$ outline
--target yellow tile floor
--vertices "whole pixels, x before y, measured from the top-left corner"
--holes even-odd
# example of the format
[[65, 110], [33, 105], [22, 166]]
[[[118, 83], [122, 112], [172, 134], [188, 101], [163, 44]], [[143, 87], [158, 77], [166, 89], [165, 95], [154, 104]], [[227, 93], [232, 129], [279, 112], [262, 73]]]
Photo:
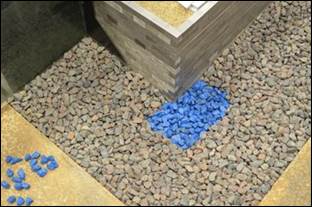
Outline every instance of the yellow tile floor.
[[260, 204], [262, 206], [311, 206], [311, 137], [300, 151], [296, 157], [290, 164], [277, 181], [272, 188], [265, 197]]
[[22, 157], [27, 153], [37, 150], [48, 155], [54, 155], [59, 164], [59, 168], [54, 171], [49, 172], [43, 179], [31, 172], [30, 168], [26, 162], [22, 162], [12, 166], [12, 170], [16, 170], [21, 167], [25, 169], [26, 173], [26, 182], [31, 183], [31, 189], [18, 192], [12, 187], [8, 190], [1, 189], [1, 206], [7, 205], [6, 199], [10, 195], [20, 195], [24, 197], [31, 196], [34, 201], [33, 205], [44, 206], [56, 205], [61, 206], [77, 205], [82, 206], [90, 205], [103, 206], [119, 206], [123, 204], [99, 183], [72, 160], [46, 137], [42, 134], [9, 105], [1, 105], [1, 180], [6, 180], [10, 182], [6, 175], [6, 169], [9, 167], [5, 160], [6, 155], [12, 155]]

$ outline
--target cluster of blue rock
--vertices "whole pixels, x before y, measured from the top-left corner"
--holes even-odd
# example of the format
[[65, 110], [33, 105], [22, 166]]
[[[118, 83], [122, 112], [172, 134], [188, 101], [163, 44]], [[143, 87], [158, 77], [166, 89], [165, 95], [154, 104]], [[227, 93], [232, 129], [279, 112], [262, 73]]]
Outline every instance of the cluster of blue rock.
[[[58, 164], [53, 156], [48, 156], [42, 155], [41, 158], [40, 157], [40, 153], [39, 152], [35, 152], [32, 154], [26, 154], [25, 157], [25, 161], [28, 161], [31, 168], [33, 172], [36, 172], [38, 176], [43, 177], [48, 173], [48, 170], [55, 170], [58, 166]], [[39, 165], [38, 160], [40, 158], [40, 163], [42, 165], [47, 165], [47, 168], [43, 168], [43, 167]]]
[[10, 204], [14, 204], [16, 202], [17, 205], [20, 206], [24, 205], [25, 204], [26, 206], [30, 206], [33, 202], [32, 198], [28, 197], [27, 196], [24, 200], [24, 198], [20, 196], [17, 197], [13, 196], [9, 196], [7, 200], [8, 203]]
[[153, 131], [160, 132], [172, 142], [182, 149], [186, 149], [192, 146], [196, 141], [200, 139], [202, 133], [208, 130], [210, 126], [215, 124], [224, 117], [229, 106], [229, 103], [226, 97], [226, 93], [214, 87], [209, 86], [202, 80], [198, 81], [180, 97], [174, 102], [165, 103], [160, 109], [149, 117], [148, 120], [150, 127]]
[[[58, 168], [58, 164], [54, 157], [52, 156], [48, 156], [42, 155], [38, 152], [36, 151], [31, 154], [26, 154], [24, 158], [25, 161], [28, 162], [33, 172], [35, 172], [38, 176], [43, 177], [48, 173], [48, 170], [54, 170]], [[14, 171], [10, 168], [8, 168], [6, 172], [7, 177], [11, 179], [11, 180], [14, 184], [14, 189], [18, 191], [24, 190], [28, 190], [31, 187], [29, 183], [25, 182], [26, 176], [26, 175], [25, 171], [21, 168], [17, 171], [15, 176]], [[11, 204], [15, 203], [19, 206], [23, 205], [30, 206], [33, 202], [32, 198], [28, 197], [24, 198], [20, 196], [17, 197], [13, 195], [12, 195], [7, 198], [7, 202]], [[21, 158], [16, 157], [12, 156], [7, 156], [5, 160], [8, 164], [13, 165], [23, 161], [23, 159]], [[10, 189], [10, 184], [6, 181], [2, 181], [1, 183], [1, 187], [5, 189]], [[44, 165], [48, 166], [46, 167], [48, 168], [44, 168]]]

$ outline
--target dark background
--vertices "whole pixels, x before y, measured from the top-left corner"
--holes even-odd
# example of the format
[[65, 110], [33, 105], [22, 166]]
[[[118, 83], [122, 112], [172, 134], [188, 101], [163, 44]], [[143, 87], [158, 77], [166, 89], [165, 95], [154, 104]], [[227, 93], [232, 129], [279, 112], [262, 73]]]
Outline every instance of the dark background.
[[105, 46], [112, 47], [110, 42], [105, 34], [99, 26], [94, 17], [92, 2], [82, 1], [27, 1], [23, 2], [17, 1], [1, 1], [1, 103], [14, 92], [19, 90], [36, 76], [45, 70], [51, 63], [59, 58], [63, 53], [71, 48], [83, 37], [89, 35]]

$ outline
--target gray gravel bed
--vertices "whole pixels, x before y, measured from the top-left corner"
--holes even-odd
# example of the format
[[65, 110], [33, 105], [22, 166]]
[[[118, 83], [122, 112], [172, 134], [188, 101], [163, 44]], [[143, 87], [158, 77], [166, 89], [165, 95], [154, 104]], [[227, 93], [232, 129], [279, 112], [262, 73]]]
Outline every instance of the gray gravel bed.
[[311, 135], [311, 2], [274, 2], [231, 44], [206, 72], [202, 78], [210, 84], [228, 91], [231, 104], [228, 115], [221, 122], [210, 129], [195, 146], [186, 151], [179, 150], [161, 136], [149, 130], [145, 117], [153, 113], [166, 99], [140, 75], [130, 70], [105, 48], [100, 46], [90, 38], [86, 37], [29, 84], [10, 101], [14, 108], [62, 149], [80, 165], [122, 201], [130, 205], [255, 205], [261, 200], [307, 140]]

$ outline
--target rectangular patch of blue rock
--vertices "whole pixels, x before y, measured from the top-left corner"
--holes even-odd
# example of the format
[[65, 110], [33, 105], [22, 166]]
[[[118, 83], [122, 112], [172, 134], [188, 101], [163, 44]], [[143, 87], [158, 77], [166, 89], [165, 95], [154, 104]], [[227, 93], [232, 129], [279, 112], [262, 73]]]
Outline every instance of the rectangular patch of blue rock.
[[200, 139], [201, 135], [225, 116], [230, 102], [226, 99], [227, 94], [215, 87], [211, 87], [206, 84], [206, 82], [199, 80], [179, 98], [174, 102], [169, 102], [162, 105], [160, 109], [149, 117], [147, 118], [151, 129], [162, 134], [181, 149], [187, 149], [196, 143], [196, 141]]

